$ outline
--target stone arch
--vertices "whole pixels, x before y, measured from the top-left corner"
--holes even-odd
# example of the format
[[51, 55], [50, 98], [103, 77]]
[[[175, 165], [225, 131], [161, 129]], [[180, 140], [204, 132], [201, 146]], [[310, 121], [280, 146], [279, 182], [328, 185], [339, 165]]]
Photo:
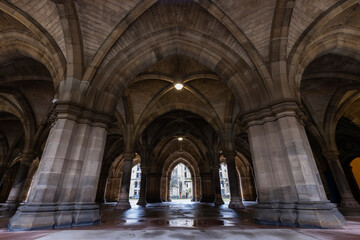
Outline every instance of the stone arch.
[[[0, 92], [0, 111], [8, 112], [12, 114], [18, 118], [22, 124], [25, 136], [24, 147], [24, 152], [34, 151], [33, 147], [35, 139], [36, 130], [37, 130], [35, 117], [29, 102], [26, 99], [19, 91], [9, 89], [4, 86]], [[13, 103], [10, 97], [15, 101]]]
[[306, 68], [312, 61], [321, 56], [328, 53], [334, 53], [338, 55], [342, 55], [354, 58], [355, 59], [360, 60], [360, 47], [358, 44], [358, 40], [360, 36], [360, 31], [352, 28], [344, 27], [340, 29], [332, 29], [326, 32], [319, 37], [315, 39], [310, 43], [302, 48], [298, 50], [291, 60], [289, 67], [289, 83], [291, 87], [294, 91], [294, 97], [295, 95], [299, 101], [300, 99], [300, 86], [303, 74]]
[[[305, 46], [301, 45], [298, 47], [297, 52], [292, 54], [291, 62], [289, 66], [289, 83], [294, 91], [294, 95], [300, 102], [300, 98], [303, 102], [304, 100], [301, 96], [300, 84], [303, 78], [303, 74], [312, 61], [326, 54], [332, 53], [341, 56], [346, 56], [358, 61], [360, 64], [360, 48], [358, 44], [358, 40], [360, 36], [360, 31], [356, 29], [347, 27], [340, 28], [329, 29]], [[351, 103], [351, 99], [355, 100], [359, 94], [356, 95], [339, 105], [344, 95], [350, 86], [340, 89], [331, 100], [327, 108], [333, 111], [327, 111], [325, 119], [323, 136], [324, 144], [323, 143], [324, 150], [336, 150], [335, 132], [337, 123], [341, 116], [341, 114], [347, 105]], [[308, 107], [307, 111], [311, 112], [311, 108]], [[312, 116], [316, 116], [315, 114], [311, 114]]]
[[39, 47], [39, 45], [41, 42], [29, 34], [25, 32], [11, 31], [0, 33], [1, 40], [3, 38], [3, 43], [2, 47], [0, 51], [0, 62], [6, 61], [8, 59], [17, 57], [22, 56], [29, 57], [39, 62], [45, 66], [49, 72], [52, 78], [54, 85], [55, 91], [59, 85], [61, 80], [63, 80], [65, 72], [66, 66], [64, 59], [54, 58], [53, 52], [49, 51], [45, 46]]
[[[97, 52], [86, 71], [83, 78], [87, 81], [91, 81], [98, 70], [104, 59], [118, 40], [129, 28], [133, 24], [149, 9], [159, 1], [157, 0], [146, 0], [140, 2], [129, 14], [122, 19], [122, 20], [111, 33], [105, 42]], [[243, 32], [223, 11], [218, 5], [208, 0], [204, 1], [195, 0], [194, 2], [196, 3], [215, 19], [221, 23], [232, 35], [241, 46], [245, 49], [250, 49], [246, 53], [257, 68], [262, 78], [268, 81], [271, 79], [270, 74], [264, 66], [263, 60], [248, 38]]]
[[196, 108], [189, 104], [190, 105], [180, 104], [170, 104], [165, 107], [164, 107], [157, 111], [153, 111], [147, 115], [144, 115], [140, 118], [138, 123], [136, 124], [134, 138], [135, 140], [139, 138], [143, 132], [148, 126], [151, 122], [152, 122], [158, 117], [173, 111], [176, 110], [180, 110], [187, 111], [189, 112], [200, 116], [211, 125], [218, 134], [220, 138], [223, 138], [224, 134], [223, 126], [218, 116], [213, 114], [210, 114], [203, 110], [204, 109]]
[[241, 194], [242, 199], [246, 201], [256, 201], [257, 199], [257, 192], [256, 188], [255, 179], [252, 167], [248, 160], [241, 153], [237, 152], [237, 155], [235, 159], [235, 162], [239, 178], [239, 186]]
[[197, 201], [200, 200], [201, 191], [200, 176], [200, 171], [198, 165], [196, 161], [189, 153], [182, 151], [177, 152], [173, 153], [169, 156], [165, 162], [162, 170], [161, 187], [161, 199], [166, 201], [170, 201], [170, 182], [171, 174], [173, 170], [177, 165], [181, 163], [185, 165], [189, 170], [191, 172], [193, 185], [193, 200]]
[[[123, 158], [122, 154], [116, 158], [111, 165], [107, 179], [105, 189], [106, 187], [105, 194], [105, 200], [108, 202], [115, 202], [119, 200], [120, 194], [121, 185], [123, 173], [124, 158]], [[137, 154], [133, 161], [133, 166], [135, 166], [140, 163], [141, 159], [140, 158]]]
[[[251, 165], [247, 158], [241, 153], [240, 152], [236, 152], [235, 161], [236, 170], [238, 175], [239, 189], [239, 194], [242, 199], [246, 201], [256, 201], [257, 199], [257, 192], [254, 173]], [[226, 163], [226, 158], [222, 157], [220, 157], [220, 164], [223, 163], [227, 164]]]
[[[240, 56], [235, 53], [228, 47], [220, 43], [215, 39], [210, 38], [189, 30], [170, 29], [156, 34], [149, 39], [144, 39], [140, 42], [136, 42], [120, 53], [96, 76], [91, 84], [94, 87], [108, 92], [114, 96], [122, 92], [129, 81], [135, 77], [139, 72], [167, 56], [179, 54], [193, 58], [218, 74], [221, 78], [226, 80], [229, 87], [234, 95], [237, 99], [243, 111], [255, 106], [259, 106], [262, 102], [266, 102], [267, 96], [266, 91], [260, 80], [258, 73], [249, 67]], [[207, 47], [198, 42], [205, 42]], [[249, 102], [255, 105], [249, 107]], [[147, 40], [152, 44], [146, 43]]]

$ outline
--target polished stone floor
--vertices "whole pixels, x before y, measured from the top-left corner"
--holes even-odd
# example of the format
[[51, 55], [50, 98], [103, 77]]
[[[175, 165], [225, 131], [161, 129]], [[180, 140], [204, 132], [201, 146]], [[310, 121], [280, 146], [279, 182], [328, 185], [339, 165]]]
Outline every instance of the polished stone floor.
[[227, 204], [219, 207], [215, 207], [211, 204], [207, 204], [193, 203], [189, 201], [182, 202], [174, 201], [170, 203], [154, 204], [150, 204], [145, 208], [138, 206], [132, 200], [132, 208], [126, 211], [115, 210], [111, 204], [103, 206], [101, 210], [102, 220], [101, 224], [96, 226], [77, 228], [62, 230], [51, 230], [24, 232], [8, 232], [6, 226], [7, 222], [9, 218], [9, 214], [3, 213], [0, 217], [0, 239], [24, 239], [28, 240], [35, 239], [41, 239], [45, 240], [54, 239], [90, 239], [192, 239], [355, 239], [360, 240], [360, 217], [347, 217], [347, 222], [344, 228], [340, 229], [301, 229], [297, 228], [269, 226], [254, 224], [252, 220], [253, 209], [251, 208], [254, 203], [246, 202], [247, 209], [235, 211], [231, 209], [227, 208]]

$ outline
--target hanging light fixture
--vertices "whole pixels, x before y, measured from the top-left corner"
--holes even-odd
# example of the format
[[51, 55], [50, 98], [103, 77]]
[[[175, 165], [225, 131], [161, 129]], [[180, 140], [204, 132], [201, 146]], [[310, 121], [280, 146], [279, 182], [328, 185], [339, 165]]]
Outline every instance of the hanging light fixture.
[[175, 69], [173, 75], [174, 85], [175, 89], [179, 90], [179, 91], [183, 89], [184, 85], [183, 80], [183, 75], [180, 71], [180, 67], [178, 59], [178, 55], [176, 55], [176, 62]]
[[183, 139], [183, 137], [178, 137], [178, 141], [182, 141]]
[[175, 89], [180, 90], [182, 90], [183, 86], [183, 84], [181, 83], [175, 83], [174, 85]]

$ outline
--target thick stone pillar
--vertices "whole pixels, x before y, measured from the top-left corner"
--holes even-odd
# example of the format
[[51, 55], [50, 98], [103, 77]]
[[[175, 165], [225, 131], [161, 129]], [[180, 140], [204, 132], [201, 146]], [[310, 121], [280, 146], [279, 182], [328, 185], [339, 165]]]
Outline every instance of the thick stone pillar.
[[123, 171], [121, 183], [120, 195], [116, 208], [125, 210], [131, 208], [131, 206], [129, 202], [129, 194], [131, 179], [131, 173], [133, 162], [135, 155], [134, 153], [124, 153], [123, 156], [124, 158]]
[[32, 153], [22, 153], [22, 159], [17, 173], [15, 179], [8, 197], [6, 203], [2, 206], [1, 210], [13, 210], [17, 208], [19, 204], [19, 202], [23, 188], [24, 188], [28, 173], [31, 165], [34, 158], [34, 154]]
[[60, 228], [65, 227], [91, 225], [96, 224], [100, 222], [100, 216], [98, 206], [95, 202], [97, 188], [106, 138], [107, 132], [106, 128], [111, 119], [105, 115], [101, 115], [84, 110], [79, 107], [65, 104], [58, 104], [55, 110], [56, 114], [56, 120], [49, 134], [43, 155], [29, 192], [28, 201], [18, 208], [16, 213], [10, 220], [8, 226], [10, 230], [26, 230]]
[[341, 203], [339, 207], [342, 208], [356, 208], [360, 209], [360, 205], [359, 204], [354, 198], [343, 170], [340, 162], [338, 156], [338, 152], [336, 151], [326, 151], [328, 152], [323, 152], [323, 154], [327, 160], [329, 164], [331, 171], [333, 175], [340, 194], [341, 196]]
[[238, 209], [240, 209], [245, 208], [239, 193], [239, 187], [238, 176], [236, 168], [235, 159], [236, 153], [233, 151], [229, 151], [225, 153], [225, 154], [227, 166], [230, 189], [231, 200], [230, 198], [229, 208]]
[[160, 194], [161, 177], [161, 173], [152, 172], [154, 173], [149, 172], [151, 173], [148, 174], [147, 183], [146, 199], [148, 203], [160, 203], [162, 202]]
[[168, 181], [168, 177], [164, 176], [162, 176], [161, 179], [161, 198], [162, 202], [168, 202], [168, 193], [170, 188], [169, 184], [170, 182]]
[[195, 179], [195, 193], [194, 191], [195, 197], [195, 201], [200, 201], [201, 199], [201, 180], [200, 176], [196, 176]]
[[258, 192], [258, 204], [254, 216], [255, 222], [266, 224], [285, 225], [304, 227], [337, 228], [344, 226], [344, 218], [337, 209], [335, 204], [330, 203], [327, 199], [304, 128], [299, 119], [301, 116], [296, 102], [289, 102], [272, 106], [271, 108], [263, 109], [258, 112], [246, 115], [243, 119], [247, 124], [249, 138], [255, 173]]
[[197, 201], [196, 198], [196, 188], [195, 177], [192, 177], [192, 199], [191, 200], [192, 202]]
[[166, 182], [168, 190], [166, 193], [166, 198], [167, 196], [166, 200], [167, 198], [167, 202], [171, 202], [172, 201], [170, 195], [170, 187], [171, 177], [169, 177], [165, 180], [168, 182]]
[[140, 194], [139, 199], [136, 205], [145, 206], [147, 205], [146, 198], [147, 179], [148, 171], [149, 171], [149, 167], [147, 166], [141, 166], [141, 177]]
[[213, 166], [213, 180], [214, 185], [215, 197], [214, 203], [216, 206], [223, 205], [224, 203], [223, 199], [222, 199], [220, 183], [219, 170], [219, 165], [217, 166]]
[[211, 172], [207, 172], [203, 173], [200, 173], [201, 179], [202, 192], [200, 202], [214, 203], [215, 198], [213, 183], [212, 179], [213, 177], [213, 173]]

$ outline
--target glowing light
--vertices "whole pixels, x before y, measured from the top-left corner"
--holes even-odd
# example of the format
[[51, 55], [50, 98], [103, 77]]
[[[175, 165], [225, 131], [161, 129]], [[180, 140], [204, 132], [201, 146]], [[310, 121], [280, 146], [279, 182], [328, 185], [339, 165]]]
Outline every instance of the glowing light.
[[184, 87], [182, 83], [177, 83], [173, 86], [178, 90], [180, 90]]
[[184, 139], [182, 137], [178, 137], [178, 141], [182, 141]]

